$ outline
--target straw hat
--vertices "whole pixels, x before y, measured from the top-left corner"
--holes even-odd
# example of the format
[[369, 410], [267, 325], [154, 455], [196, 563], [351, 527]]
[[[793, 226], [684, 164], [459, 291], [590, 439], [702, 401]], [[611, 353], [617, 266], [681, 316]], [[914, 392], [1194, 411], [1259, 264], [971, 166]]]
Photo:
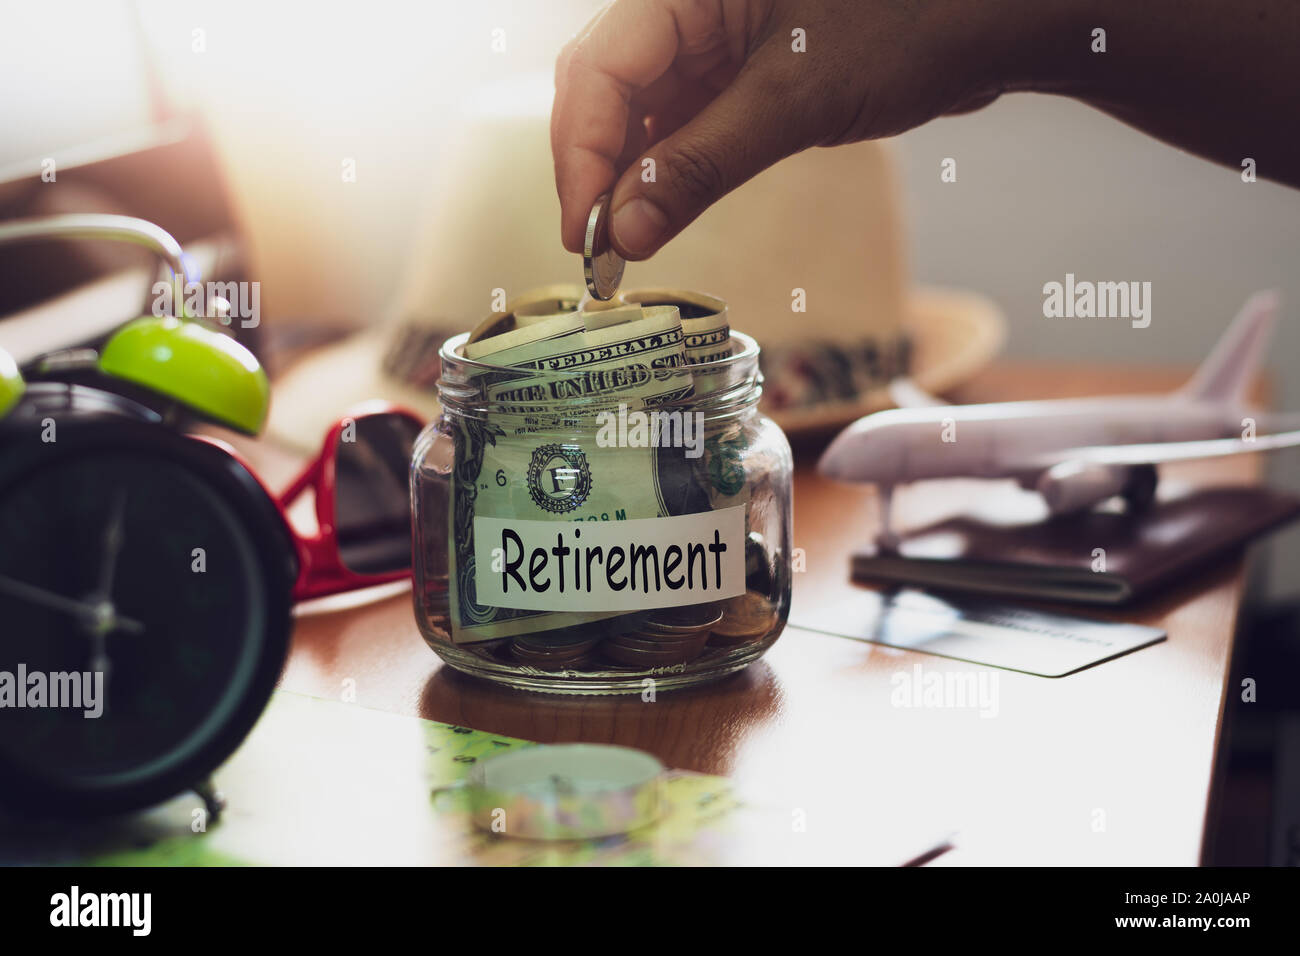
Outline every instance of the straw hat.
[[[897, 184], [887, 144], [870, 142], [810, 150], [779, 163], [724, 198], [649, 261], [628, 264], [622, 288], [665, 287], [709, 293], [728, 301], [731, 326], [756, 337], [765, 350], [766, 409], [788, 430], [831, 427], [890, 404], [883, 388], [891, 376], [904, 371], [928, 391], [943, 391], [960, 383], [988, 361], [1003, 342], [1005, 321], [993, 304], [977, 294], [914, 289], [907, 282]], [[549, 145], [549, 80], [518, 75], [470, 100], [428, 204], [427, 233], [417, 245], [392, 320], [303, 359], [276, 382], [270, 428], [273, 435], [306, 447], [351, 403], [385, 397], [435, 417], [436, 349], [444, 337], [470, 328], [506, 300], [537, 286], [581, 281], [581, 258], [563, 251], [558, 234], [559, 215]]]

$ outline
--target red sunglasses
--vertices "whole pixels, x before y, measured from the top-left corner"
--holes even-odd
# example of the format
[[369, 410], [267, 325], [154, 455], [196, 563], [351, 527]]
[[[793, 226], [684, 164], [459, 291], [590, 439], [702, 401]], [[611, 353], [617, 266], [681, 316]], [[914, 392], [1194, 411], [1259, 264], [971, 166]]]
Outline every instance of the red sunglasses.
[[[369, 402], [331, 426], [317, 455], [275, 500], [293, 536], [299, 560], [299, 573], [293, 589], [293, 600], [299, 601], [401, 580], [411, 575], [411, 544], [409, 471], [414, 445], [424, 421], [410, 411], [384, 402]], [[306, 536], [294, 528], [287, 513], [307, 489], [313, 490], [317, 531]]]

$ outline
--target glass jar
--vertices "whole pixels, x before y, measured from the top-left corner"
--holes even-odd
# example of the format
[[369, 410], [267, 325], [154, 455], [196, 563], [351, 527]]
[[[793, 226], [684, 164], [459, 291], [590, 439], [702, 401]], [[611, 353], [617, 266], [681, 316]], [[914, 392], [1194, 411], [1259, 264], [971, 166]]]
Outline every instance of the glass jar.
[[784, 628], [790, 604], [792, 457], [785, 435], [756, 408], [762, 391], [758, 346], [752, 338], [733, 331], [727, 357], [675, 368], [623, 367], [593, 389], [590, 372], [509, 368], [463, 358], [464, 334], [444, 344], [439, 392], [444, 415], [425, 429], [416, 445], [411, 474], [416, 618], [426, 642], [443, 660], [460, 671], [529, 691], [587, 694], [631, 693], [698, 684], [740, 670], [763, 655]]

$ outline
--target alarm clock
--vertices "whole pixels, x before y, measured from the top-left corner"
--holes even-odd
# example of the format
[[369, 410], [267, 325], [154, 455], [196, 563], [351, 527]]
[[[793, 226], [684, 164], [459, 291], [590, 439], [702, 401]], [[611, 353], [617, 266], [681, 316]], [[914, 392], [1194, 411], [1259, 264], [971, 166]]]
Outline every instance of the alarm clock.
[[[0, 350], [0, 807], [23, 814], [79, 816], [114, 813], [148, 806], [193, 787], [216, 809], [204, 780], [240, 744], [268, 702], [290, 646], [292, 588], [301, 568], [291, 531], [272, 497], [243, 463], [219, 442], [181, 433], [171, 422], [175, 407], [250, 435], [260, 430], [270, 401], [266, 376], [252, 353], [201, 316], [143, 316], [116, 332], [99, 351], [41, 363], [26, 381], [11, 358]], [[68, 216], [0, 225], [0, 243], [73, 236], [119, 239], [147, 245], [183, 278], [185, 263], [175, 241], [152, 223], [115, 216]], [[84, 374], [60, 376], [70, 364]], [[86, 371], [105, 387], [85, 384]]]

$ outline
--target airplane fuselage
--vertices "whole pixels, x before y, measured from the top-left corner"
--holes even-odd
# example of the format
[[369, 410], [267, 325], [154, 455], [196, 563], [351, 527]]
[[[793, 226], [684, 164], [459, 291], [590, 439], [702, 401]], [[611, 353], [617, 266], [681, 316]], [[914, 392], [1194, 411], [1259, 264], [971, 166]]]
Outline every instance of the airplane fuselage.
[[1239, 437], [1251, 412], [1247, 408], [1194, 400], [1176, 393], [1172, 395], [1134, 396], [895, 409], [874, 414], [850, 427], [829, 446], [820, 466], [829, 477], [888, 485], [943, 477], [1023, 478], [1050, 466], [1054, 454], [1071, 448]]

